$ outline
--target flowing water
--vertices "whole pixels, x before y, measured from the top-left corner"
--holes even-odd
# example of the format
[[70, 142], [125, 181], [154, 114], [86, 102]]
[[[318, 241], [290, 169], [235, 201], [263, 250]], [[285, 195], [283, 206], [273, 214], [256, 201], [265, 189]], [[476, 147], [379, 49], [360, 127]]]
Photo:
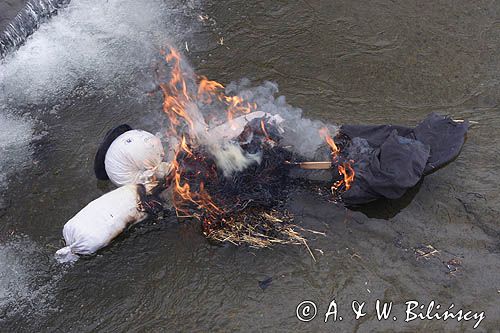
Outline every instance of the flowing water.
[[[0, 58], [22, 45], [33, 32], [43, 23], [48, 20], [51, 16], [56, 15], [59, 10], [69, 3], [69, 0], [32, 0], [25, 3], [14, 19], [10, 20], [4, 30], [0, 25], [2, 29], [2, 33], [0, 36]], [[3, 6], [8, 7], [6, 6], [12, 7], [7, 1]]]
[[[36, 30], [17, 51], [9, 52], [0, 65], [0, 331], [86, 332], [91, 331], [392, 331], [470, 331], [475, 322], [433, 320], [404, 322], [405, 301], [436, 302], [486, 314], [477, 331], [496, 331], [500, 325], [499, 167], [500, 119], [500, 4], [495, 1], [442, 1], [436, 2], [323, 0], [281, 1], [75, 0]], [[71, 267], [57, 266], [52, 255], [62, 245], [61, 230], [66, 221], [91, 200], [112, 189], [111, 184], [95, 181], [92, 168], [96, 146], [108, 128], [126, 122], [137, 128], [157, 131], [161, 99], [146, 94], [153, 88], [153, 70], [161, 47], [169, 43], [180, 47], [197, 72], [226, 84], [247, 77], [257, 86], [266, 80], [276, 81], [289, 104], [302, 108], [308, 117], [336, 123], [389, 123], [413, 125], [433, 111], [475, 121], [461, 154], [453, 163], [430, 175], [399, 200], [374, 203], [354, 211], [319, 200], [301, 189], [294, 193], [289, 205], [301, 225], [327, 234], [310, 236], [309, 245], [317, 261], [301, 246], [282, 246], [264, 250], [208, 244], [196, 223], [180, 222], [172, 217], [148, 222], [131, 230], [93, 258], [81, 260]], [[296, 306], [305, 299], [317, 302], [318, 316], [308, 323], [296, 319]], [[377, 299], [392, 301], [398, 320], [377, 320], [373, 306]], [[324, 315], [331, 300], [337, 300], [342, 321], [324, 323]], [[368, 314], [355, 321], [350, 306], [352, 300], [365, 301]], [[258, 283], [270, 277], [273, 282], [263, 291]], [[5, 1], [13, 8], [20, 8], [24, 1]]]

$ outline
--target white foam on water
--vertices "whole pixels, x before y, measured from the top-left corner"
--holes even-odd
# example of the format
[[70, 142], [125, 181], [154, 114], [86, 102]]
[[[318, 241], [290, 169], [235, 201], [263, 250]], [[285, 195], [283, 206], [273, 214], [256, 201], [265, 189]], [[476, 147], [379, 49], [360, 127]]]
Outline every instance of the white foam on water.
[[28, 36], [32, 34], [39, 26], [42, 23], [53, 15], [57, 13], [57, 11], [71, 0], [28, 0], [23, 7], [7, 26], [4, 31], [0, 31], [0, 57], [2, 57], [9, 52], [13, 50], [24, 42]]
[[27, 103], [50, 103], [54, 98], [63, 96], [80, 83], [91, 84], [97, 88], [109, 88], [126, 80], [133, 80], [133, 75], [144, 69], [152, 68], [152, 61], [167, 43], [175, 43], [188, 33], [188, 29], [180, 23], [181, 19], [191, 15], [195, 15], [196, 1], [183, 2], [159, 0], [78, 0], [72, 2], [39, 28], [20, 49], [7, 56], [0, 65], [0, 104], [4, 100]]
[[50, 269], [52, 265], [49, 261], [52, 258], [46, 254], [46, 250], [42, 248], [25, 236], [18, 236], [0, 245], [0, 315], [0, 323], [15, 314], [22, 314], [24, 316], [32, 316], [41, 315], [54, 308], [51, 304], [54, 298], [53, 289], [63, 275], [63, 271], [53, 274]]
[[7, 187], [8, 176], [21, 169], [30, 161], [32, 154], [32, 148], [29, 146], [33, 136], [33, 124], [31, 120], [25, 117], [18, 117], [1, 113], [2, 109], [0, 107], [0, 193]]

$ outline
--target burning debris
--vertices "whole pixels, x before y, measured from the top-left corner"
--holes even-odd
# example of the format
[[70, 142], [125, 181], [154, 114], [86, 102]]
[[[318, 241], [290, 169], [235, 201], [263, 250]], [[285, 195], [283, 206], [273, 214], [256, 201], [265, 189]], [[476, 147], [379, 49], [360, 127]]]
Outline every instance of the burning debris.
[[[177, 50], [171, 49], [164, 56], [170, 71], [170, 79], [159, 84], [164, 98], [163, 110], [170, 120], [168, 136], [178, 142], [173, 158], [172, 197], [177, 216], [197, 218], [202, 222], [204, 232], [207, 237], [218, 241], [262, 247], [276, 243], [305, 244], [305, 239], [297, 226], [293, 224], [293, 216], [279, 208], [285, 202], [290, 190], [291, 180], [288, 176], [288, 169], [292, 164], [304, 161], [304, 157], [284, 148], [281, 143], [284, 130], [280, 124], [285, 120], [279, 115], [274, 115], [260, 111], [257, 104], [238, 95], [226, 95], [221, 84], [203, 77], [197, 77], [183, 68], [181, 58]], [[332, 192], [336, 194], [348, 189], [354, 178], [354, 172], [349, 161], [340, 156], [339, 151], [325, 126], [325, 139], [332, 148], [332, 162], [326, 162], [338, 166], [340, 179], [332, 186]], [[232, 136], [216, 130], [225, 124], [236, 134]], [[251, 117], [258, 112], [261, 117]]]
[[[284, 118], [261, 112], [261, 116], [249, 120], [244, 116], [258, 112], [256, 103], [252, 103], [237, 95], [226, 95], [221, 84], [204, 78], [186, 77], [180, 56], [175, 50], [171, 49], [164, 59], [171, 68], [170, 80], [159, 84], [164, 97], [163, 109], [169, 120], [169, 138], [175, 138], [178, 143], [173, 160], [173, 178], [172, 195], [173, 203], [179, 217], [191, 217], [199, 219], [202, 223], [204, 234], [214, 240], [236, 244], [246, 244], [257, 247], [264, 247], [276, 243], [304, 244], [305, 240], [293, 223], [293, 216], [282, 210], [275, 209], [286, 200], [291, 180], [287, 176], [287, 162], [293, 162], [294, 154], [280, 146], [283, 130], [280, 125]], [[211, 130], [227, 123], [236, 136], [221, 135]]]
[[331, 187], [331, 191], [334, 196], [336, 195], [339, 196], [343, 192], [349, 190], [353, 181], [355, 177], [355, 172], [352, 166], [353, 160], [349, 160], [345, 158], [345, 156], [341, 155], [341, 151], [338, 146], [330, 135], [328, 129], [325, 127], [320, 130], [319, 134], [324, 138], [331, 150], [332, 166], [336, 165], [341, 179], [337, 180]]
[[[77, 241], [102, 233], [106, 234], [102, 241], [90, 246], [93, 252], [107, 244], [127, 226], [155, 214], [170, 203], [179, 218], [193, 218], [200, 221], [206, 237], [216, 241], [261, 248], [277, 244], [303, 244], [314, 258], [303, 234], [311, 231], [295, 225], [293, 215], [285, 209], [289, 195], [301, 180], [290, 176], [290, 170], [326, 170], [331, 173], [329, 189], [332, 200], [349, 205], [361, 204], [381, 198], [395, 199], [400, 197], [426, 174], [444, 165], [457, 156], [463, 143], [468, 126], [467, 122], [457, 123], [448, 118], [432, 114], [415, 128], [388, 125], [374, 126], [346, 125], [339, 127], [303, 118], [300, 109], [293, 109], [282, 97], [274, 98], [278, 86], [269, 82], [260, 87], [250, 89], [245, 81], [225, 87], [220, 83], [195, 75], [176, 49], [171, 48], [162, 53], [165, 64], [157, 68], [158, 92], [162, 93], [165, 118], [163, 139], [168, 140], [169, 146], [165, 151], [158, 137], [143, 131], [133, 130], [127, 125], [120, 126], [109, 132], [98, 151], [95, 161], [95, 172], [98, 179], [109, 179], [118, 186], [141, 185], [129, 189], [128, 202], [136, 197], [136, 206], [116, 212], [110, 217], [101, 216], [104, 222], [93, 224], [95, 231], [81, 226], [84, 220], [93, 214], [93, 207], [101, 207], [100, 203], [118, 195], [98, 198], [68, 222], [68, 229], [78, 230], [78, 237], [69, 237], [69, 231], [64, 233], [67, 245], [64, 249], [64, 255], [73, 258], [78, 253]], [[112, 233], [104, 225], [116, 224], [121, 227]], [[323, 154], [325, 160], [317, 161], [314, 157]], [[435, 253], [416, 253], [427, 258]]]
[[[268, 245], [273, 242], [299, 243], [303, 241], [291, 217], [274, 209], [285, 201], [292, 185], [287, 166], [296, 166], [306, 169], [331, 169], [333, 182], [329, 189], [336, 200], [351, 204], [367, 202], [380, 197], [396, 198], [418, 182], [425, 172], [439, 167], [457, 155], [468, 125], [455, 123], [447, 118], [432, 115], [414, 129], [397, 126], [350, 126], [338, 128], [311, 122], [299, 116], [291, 121], [290, 112], [274, 113], [268, 102], [259, 100], [253, 92], [242, 93], [233, 88], [224, 90], [223, 84], [197, 76], [184, 66], [180, 54], [172, 47], [164, 55], [170, 78], [159, 83], [164, 99], [163, 109], [169, 120], [169, 136], [179, 142], [173, 158], [173, 202], [178, 215], [194, 217], [202, 221], [204, 233], [209, 238], [241, 244], [245, 243], [257, 246]], [[310, 139], [299, 134], [316, 127], [315, 137], [323, 140], [330, 149], [329, 160], [316, 162], [308, 161], [308, 156], [298, 143]], [[265, 212], [274, 211], [273, 217]], [[321, 146], [316, 141], [315, 150]], [[291, 143], [291, 149], [283, 148]]]

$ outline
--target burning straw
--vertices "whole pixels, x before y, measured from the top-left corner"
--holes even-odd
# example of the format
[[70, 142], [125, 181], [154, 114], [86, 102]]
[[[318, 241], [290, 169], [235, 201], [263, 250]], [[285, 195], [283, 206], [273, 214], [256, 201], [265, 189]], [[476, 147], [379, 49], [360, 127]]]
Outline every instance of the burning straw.
[[[280, 146], [280, 130], [278, 124], [280, 118], [260, 117], [249, 122], [238, 137], [234, 138], [214, 134], [209, 129], [229, 123], [228, 131], [238, 129], [237, 117], [257, 111], [257, 105], [237, 95], [231, 96], [225, 95], [222, 84], [197, 76], [188, 69], [177, 50], [171, 48], [163, 54], [170, 72], [167, 80], [159, 84], [164, 98], [163, 111], [168, 117], [168, 135], [171, 141], [177, 141], [171, 176], [173, 204], [179, 217], [194, 218], [201, 220], [205, 236], [216, 241], [248, 245], [261, 248], [276, 244], [303, 244], [308, 246], [301, 232], [305, 230], [293, 224], [293, 216], [283, 208], [291, 188], [291, 181], [287, 175], [286, 162], [294, 162], [295, 155]], [[342, 179], [332, 186], [332, 190], [348, 189], [355, 174], [347, 161], [339, 163], [339, 151], [330, 135], [325, 131], [324, 136], [332, 151], [332, 162], [336, 163]]]

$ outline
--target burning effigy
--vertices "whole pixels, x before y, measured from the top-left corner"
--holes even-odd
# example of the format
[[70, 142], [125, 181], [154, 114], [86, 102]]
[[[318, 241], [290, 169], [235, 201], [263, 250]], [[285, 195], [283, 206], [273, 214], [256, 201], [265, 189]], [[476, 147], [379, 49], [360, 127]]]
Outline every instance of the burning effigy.
[[178, 50], [171, 48], [163, 53], [164, 65], [156, 70], [158, 86], [155, 92], [163, 96], [164, 132], [156, 135], [123, 124], [108, 132], [97, 153], [94, 167], [97, 179], [110, 180], [119, 188], [93, 201], [65, 225], [63, 233], [67, 246], [56, 253], [59, 261], [71, 261], [83, 254], [90, 254], [107, 245], [126, 228], [166, 209], [174, 211], [179, 219], [194, 219], [200, 221], [204, 235], [211, 240], [260, 248], [278, 244], [301, 244], [307, 246], [307, 233], [315, 233], [295, 223], [293, 215], [286, 210], [286, 202], [292, 189], [308, 177], [306, 173], [321, 170], [330, 176], [323, 186], [329, 189], [331, 201], [349, 206], [358, 205], [382, 198], [396, 199], [418, 183], [423, 176], [441, 167], [455, 158], [463, 145], [468, 127], [467, 122], [456, 122], [449, 118], [432, 114], [414, 128], [389, 125], [331, 125], [309, 120], [297, 113], [283, 112], [284, 98], [273, 99], [272, 108], [268, 101], [259, 99], [259, 91], [250, 89], [235, 91], [207, 78], [198, 76], [186, 65]]

